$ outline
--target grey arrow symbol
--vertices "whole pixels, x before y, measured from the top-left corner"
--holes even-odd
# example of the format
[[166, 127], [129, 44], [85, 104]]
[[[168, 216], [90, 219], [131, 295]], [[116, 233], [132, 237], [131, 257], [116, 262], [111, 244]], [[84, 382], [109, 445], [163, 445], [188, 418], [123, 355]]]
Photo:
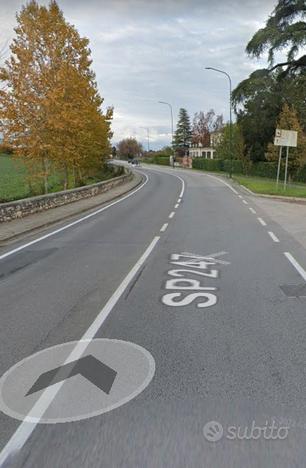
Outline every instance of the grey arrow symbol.
[[101, 390], [107, 394], [109, 394], [117, 374], [117, 372], [102, 362], [91, 355], [89, 355], [75, 361], [41, 374], [34, 384], [27, 393], [26, 396], [42, 390], [55, 384], [77, 375], [81, 375]]

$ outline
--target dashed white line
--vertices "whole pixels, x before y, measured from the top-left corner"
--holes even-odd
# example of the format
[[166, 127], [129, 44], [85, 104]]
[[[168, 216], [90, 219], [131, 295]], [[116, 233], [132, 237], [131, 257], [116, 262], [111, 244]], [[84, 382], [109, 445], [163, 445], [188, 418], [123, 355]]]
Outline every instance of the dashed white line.
[[179, 206], [178, 202], [175, 206], [175, 208], [176, 210]]
[[247, 201], [243, 199], [244, 200], [242, 200], [245, 205], [248, 205], [248, 202]]
[[174, 217], [175, 213], [174, 211], [170, 213], [169, 218], [172, 219]]
[[249, 210], [252, 212], [250, 213], [256, 214], [256, 213], [255, 209], [254, 209], [250, 207]]
[[243, 196], [242, 195], [238, 195], [239, 198], [242, 199], [243, 199]]
[[180, 204], [182, 200], [180, 197], [177, 201], [178, 204]]
[[280, 242], [277, 236], [271, 231], [268, 232], [268, 233], [274, 242], [278, 243]]
[[160, 230], [160, 232], [165, 232], [168, 227], [168, 223], [165, 223]]
[[267, 226], [267, 223], [260, 217], [257, 218], [261, 225], [263, 226]]
[[306, 281], [306, 272], [303, 268], [292, 255], [292, 254], [288, 252], [284, 252], [284, 254], [290, 262], [298, 272], [302, 278]]

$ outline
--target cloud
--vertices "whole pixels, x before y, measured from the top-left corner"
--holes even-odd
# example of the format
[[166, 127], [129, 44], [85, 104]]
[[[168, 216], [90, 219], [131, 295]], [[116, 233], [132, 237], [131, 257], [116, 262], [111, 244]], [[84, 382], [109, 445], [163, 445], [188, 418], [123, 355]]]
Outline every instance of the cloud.
[[[259, 64], [255, 61], [247, 58], [244, 51], [247, 42], [258, 28], [262, 27], [275, 5], [274, 0], [225, 0], [221, 1], [201, 0], [86, 0], [60, 0], [59, 3], [68, 21], [76, 25], [82, 35], [89, 37], [94, 61], [93, 66], [95, 70], [100, 91], [105, 100], [105, 106], [113, 105], [115, 109], [113, 125], [114, 133], [114, 142], [125, 136], [135, 136], [145, 142], [146, 132], [141, 127], [150, 127], [153, 142], [155, 147], [170, 143], [170, 122], [168, 109], [158, 104], [158, 100], [166, 100], [172, 103], [176, 116], [180, 107], [186, 107], [191, 116], [198, 110], [206, 111], [212, 108], [228, 117], [228, 85], [223, 76], [204, 70], [205, 65], [225, 69], [232, 75], [234, 86], [249, 75]], [[2, 29], [0, 40], [12, 36], [12, 29], [15, 23], [15, 11], [19, 9], [22, 3], [18, 0], [13, 0], [9, 3], [5, 0], [0, 0]]]

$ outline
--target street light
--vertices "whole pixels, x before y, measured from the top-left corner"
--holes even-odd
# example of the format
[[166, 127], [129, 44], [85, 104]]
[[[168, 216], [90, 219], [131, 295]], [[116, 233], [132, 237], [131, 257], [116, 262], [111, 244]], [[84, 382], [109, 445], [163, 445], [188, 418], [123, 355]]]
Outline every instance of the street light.
[[230, 139], [229, 143], [230, 149], [230, 161], [231, 159], [230, 165], [230, 169], [229, 173], [230, 179], [232, 176], [233, 168], [233, 164], [232, 145], [232, 81], [230, 75], [226, 72], [222, 70], [217, 69], [213, 67], [205, 67], [206, 70], [210, 70], [226, 75], [229, 81], [230, 98], [229, 103], [230, 101]]
[[146, 130], [147, 132], [147, 140], [148, 152], [150, 152], [150, 131], [148, 127], [141, 127], [141, 128]]
[[173, 116], [173, 112], [172, 105], [170, 103], [162, 101], [157, 101], [161, 104], [166, 105], [168, 106], [170, 110], [171, 120], [171, 129], [172, 143], [173, 161], [173, 168], [174, 166], [174, 148], [173, 144], [174, 136], [174, 131]]

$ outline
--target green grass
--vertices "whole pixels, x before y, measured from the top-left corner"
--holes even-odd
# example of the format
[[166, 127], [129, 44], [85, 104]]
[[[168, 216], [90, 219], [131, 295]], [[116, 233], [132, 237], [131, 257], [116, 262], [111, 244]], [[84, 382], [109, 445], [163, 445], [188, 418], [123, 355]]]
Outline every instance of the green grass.
[[[26, 166], [23, 162], [9, 155], [4, 154], [0, 154], [0, 203], [6, 202], [43, 194], [42, 180], [30, 178], [29, 173]], [[63, 174], [58, 171], [50, 175], [48, 179], [50, 193], [63, 190]], [[114, 171], [107, 169], [89, 178], [84, 182], [87, 184], [91, 184], [114, 177]], [[69, 184], [69, 188], [73, 188], [73, 181], [70, 177]]]
[[275, 180], [257, 177], [241, 176], [236, 176], [236, 175], [232, 178], [249, 189], [255, 193], [273, 195], [293, 197], [306, 197], [306, 184], [288, 184], [286, 190], [284, 190], [282, 180], [277, 188]]

